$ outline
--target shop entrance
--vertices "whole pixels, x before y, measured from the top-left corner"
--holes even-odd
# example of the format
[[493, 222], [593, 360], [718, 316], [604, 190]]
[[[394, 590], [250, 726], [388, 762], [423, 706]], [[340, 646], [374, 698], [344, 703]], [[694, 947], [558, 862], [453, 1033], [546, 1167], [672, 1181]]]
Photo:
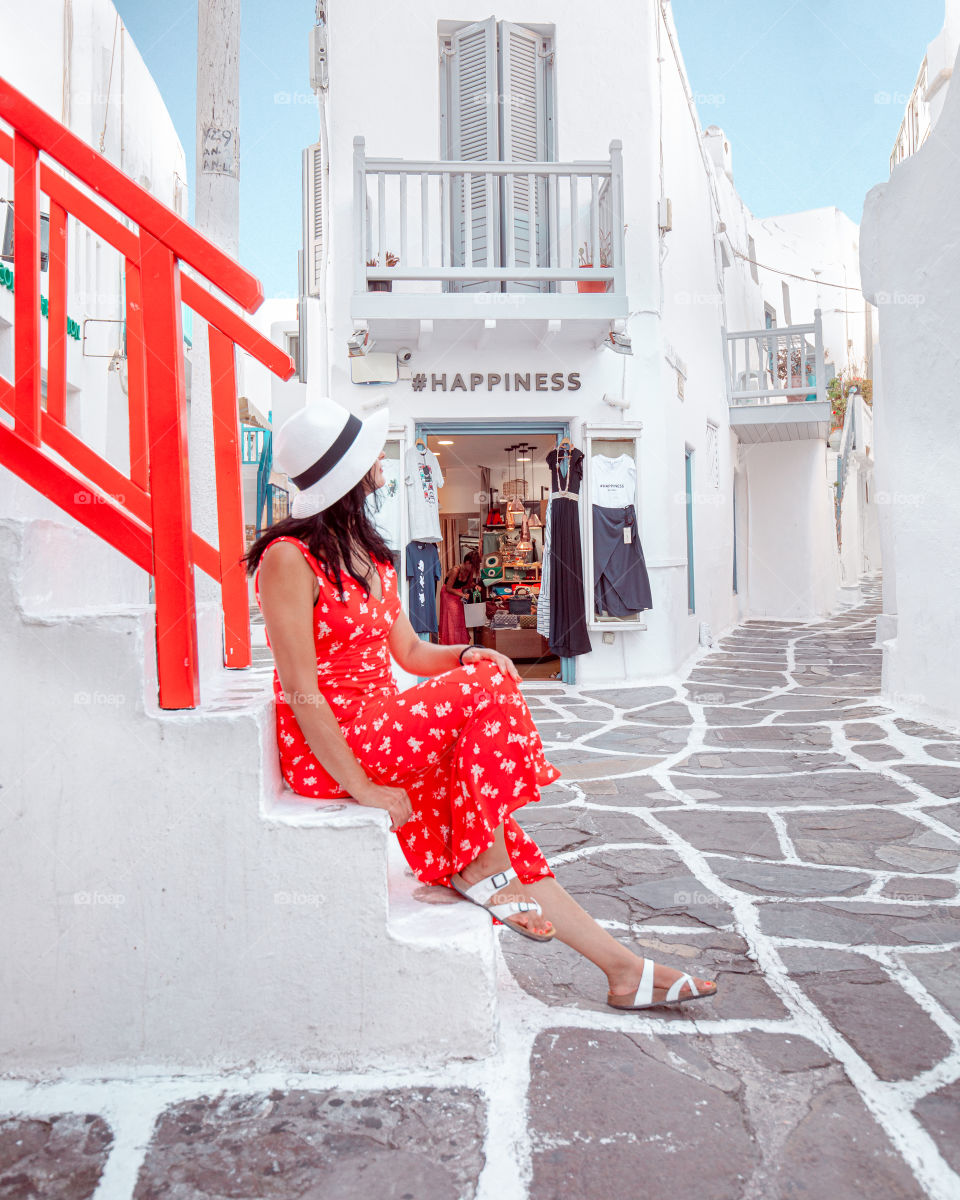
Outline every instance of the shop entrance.
[[[457, 634], [461, 601], [464, 594], [463, 618], [471, 641], [497, 649], [512, 659], [524, 679], [574, 682], [574, 660], [553, 655], [541, 630], [546, 627], [545, 613], [538, 613], [543, 557], [543, 525], [551, 478], [545, 455], [570, 431], [566, 422], [433, 422], [417, 423], [416, 434], [436, 456], [444, 482], [439, 491], [441, 530], [440, 640], [463, 641], [462, 626]], [[456, 577], [457, 568], [472, 554], [479, 556], [479, 575], [468, 597]]]

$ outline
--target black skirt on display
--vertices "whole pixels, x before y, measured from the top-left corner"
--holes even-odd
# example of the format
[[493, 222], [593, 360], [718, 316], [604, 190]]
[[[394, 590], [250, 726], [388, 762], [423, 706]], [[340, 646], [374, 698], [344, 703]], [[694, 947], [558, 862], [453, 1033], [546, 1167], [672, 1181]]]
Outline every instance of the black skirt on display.
[[594, 601], [597, 614], [625, 617], [653, 608], [650, 585], [640, 540], [634, 505], [614, 508], [593, 505]]

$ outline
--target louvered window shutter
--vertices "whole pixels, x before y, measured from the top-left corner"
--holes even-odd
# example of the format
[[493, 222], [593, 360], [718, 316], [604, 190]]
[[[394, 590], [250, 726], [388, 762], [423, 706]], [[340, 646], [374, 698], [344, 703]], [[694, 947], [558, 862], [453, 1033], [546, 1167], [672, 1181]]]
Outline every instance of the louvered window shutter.
[[[534, 31], [503, 21], [500, 25], [500, 141], [502, 157], [505, 161], [549, 161], [552, 157], [547, 128], [546, 56], [543, 36]], [[503, 202], [504, 244], [507, 255], [512, 231], [514, 263], [521, 268], [548, 264], [547, 183], [543, 178], [531, 180], [526, 175], [505, 178]], [[509, 291], [541, 290], [542, 284], [512, 282], [506, 285]]]
[[303, 186], [305, 281], [307, 295], [320, 296], [323, 258], [325, 252], [323, 195], [324, 165], [321, 142], [306, 148], [303, 154]]
[[[450, 64], [451, 77], [449, 127], [449, 158], [456, 160], [490, 161], [500, 159], [497, 111], [497, 25], [494, 17], [459, 29], [452, 37]], [[470, 261], [467, 244], [468, 229], [472, 238], [472, 265], [492, 267], [499, 266], [499, 210], [497, 181], [489, 188], [487, 175], [472, 175], [465, 201], [463, 177], [455, 177], [452, 183], [451, 245], [453, 266], [463, 266]], [[460, 285], [458, 290], [469, 291], [500, 290], [497, 283], [472, 282]]]

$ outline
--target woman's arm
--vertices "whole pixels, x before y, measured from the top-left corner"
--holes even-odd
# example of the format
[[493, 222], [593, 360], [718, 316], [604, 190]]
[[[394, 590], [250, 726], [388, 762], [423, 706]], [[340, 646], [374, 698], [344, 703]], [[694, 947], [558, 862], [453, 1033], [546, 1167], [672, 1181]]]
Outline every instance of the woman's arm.
[[347, 743], [332, 711], [317, 688], [317, 665], [313, 626], [315, 575], [297, 548], [289, 543], [280, 543], [267, 549], [260, 568], [259, 585], [261, 606], [283, 693], [312, 752], [328, 773], [359, 803], [388, 811], [394, 831], [410, 818], [412, 807], [404, 789], [379, 786], [369, 779]]
[[464, 651], [462, 662], [466, 664], [487, 659], [497, 662], [503, 672], [514, 679], [519, 679], [519, 674], [511, 659], [492, 649], [467, 643], [452, 645], [438, 645], [421, 641], [405, 613], [399, 612], [389, 637], [388, 644], [393, 657], [401, 668], [412, 674], [422, 677], [434, 676], [461, 666], [460, 653]]

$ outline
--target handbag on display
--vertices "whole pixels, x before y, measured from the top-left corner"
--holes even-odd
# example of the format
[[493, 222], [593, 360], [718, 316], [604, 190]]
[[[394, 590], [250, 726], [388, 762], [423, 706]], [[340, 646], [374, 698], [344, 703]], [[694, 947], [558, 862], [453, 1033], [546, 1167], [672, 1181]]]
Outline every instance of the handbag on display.
[[516, 614], [529, 615], [532, 611], [532, 598], [528, 588], [522, 587], [518, 587], [508, 601], [508, 608], [511, 613]]

